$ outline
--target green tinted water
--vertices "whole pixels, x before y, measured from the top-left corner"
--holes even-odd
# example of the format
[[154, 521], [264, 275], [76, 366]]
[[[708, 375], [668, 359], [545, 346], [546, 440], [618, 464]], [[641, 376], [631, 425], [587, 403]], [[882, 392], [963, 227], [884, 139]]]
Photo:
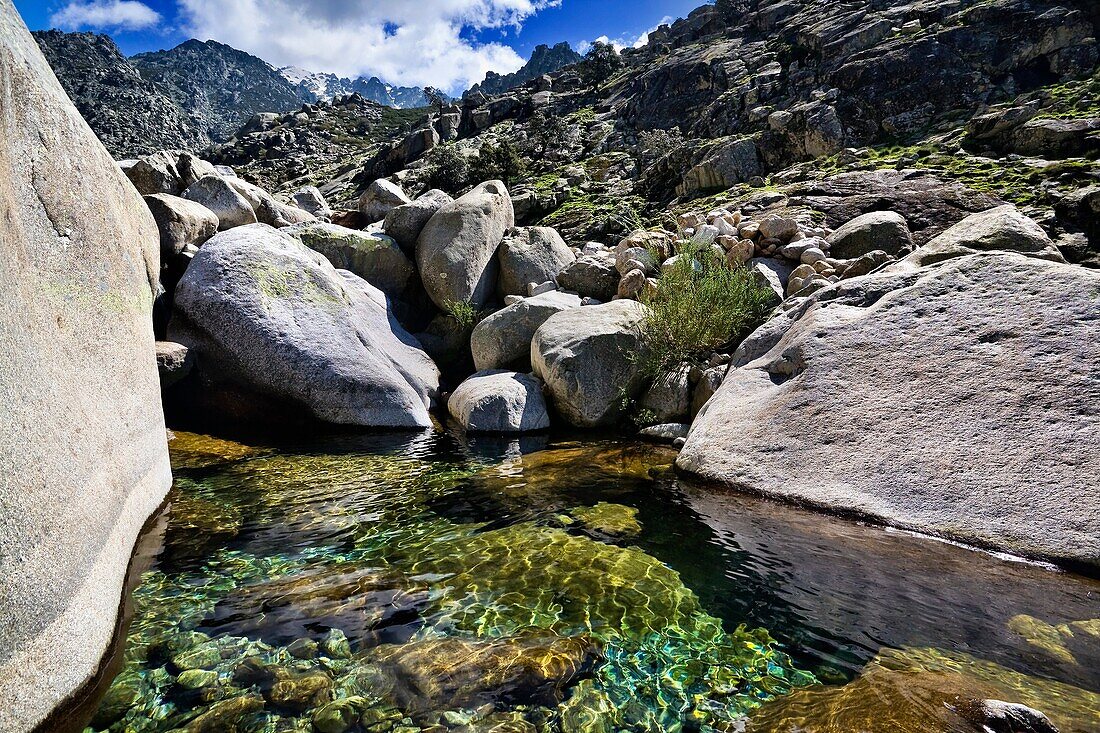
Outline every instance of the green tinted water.
[[[634, 443], [466, 444], [444, 434], [328, 438], [304, 444], [254, 448], [181, 432], [172, 444], [176, 481], [155, 560], [132, 595], [133, 618], [123, 645], [124, 664], [95, 711], [91, 731], [211, 731], [616, 731], [743, 730], [750, 715], [779, 731], [838, 718], [836, 699], [821, 695], [880, 663], [883, 646], [918, 649], [926, 638], [867, 640], [869, 606], [836, 581], [837, 607], [854, 610], [859, 618], [838, 625], [812, 606], [828, 594], [787, 575], [790, 558], [777, 558], [766, 541], [748, 550], [723, 535], [722, 521], [759, 523], [761, 506], [719, 508], [708, 525], [709, 501], [729, 498], [688, 487], [668, 469], [673, 454]], [[837, 524], [852, 536], [805, 539], [806, 516], [769, 506], [768, 515], [809, 563], [879, 530]], [[1094, 673], [1062, 672], [1069, 700], [1063, 718], [1076, 730], [1090, 731], [1087, 705], [1100, 705]], [[987, 644], [987, 657], [1018, 669], [1046, 628], [1030, 626], [1012, 640]], [[1064, 612], [1085, 616], [1094, 584], [1076, 579], [1057, 586], [1081, 601], [1081, 610], [1046, 594]], [[1065, 648], [1078, 666], [1100, 657], [1092, 645]], [[1021, 673], [1039, 697], [1043, 694], [1029, 674], [1058, 670], [1042, 661]], [[915, 625], [938, 623], [925, 612], [927, 599], [914, 599]], [[963, 624], [963, 634], [1004, 625], [992, 618]], [[928, 659], [907, 654], [907, 674], [927, 672]], [[911, 706], [918, 719], [940, 704], [922, 699]], [[991, 672], [999, 691], [1011, 672]], [[1012, 611], [1041, 611], [1027, 598]], [[801, 705], [793, 713], [779, 706], [781, 697]], [[986, 557], [952, 547], [949, 556]], [[838, 705], [846, 714], [858, 707], [849, 700]], [[752, 531], [732, 530], [748, 545]], [[952, 665], [958, 657], [933, 656]]]

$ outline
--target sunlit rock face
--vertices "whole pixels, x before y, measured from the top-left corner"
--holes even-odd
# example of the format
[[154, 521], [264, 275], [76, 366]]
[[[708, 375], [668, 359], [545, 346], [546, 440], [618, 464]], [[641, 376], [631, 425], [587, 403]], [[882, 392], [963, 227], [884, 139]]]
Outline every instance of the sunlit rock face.
[[163, 498], [171, 482], [150, 314], [159, 265], [159, 235], [151, 214], [68, 99], [9, 0], [0, 0], [0, 335], [0, 625], [0, 731], [28, 731], [94, 673], [113, 633], [124, 577], [138, 531]]

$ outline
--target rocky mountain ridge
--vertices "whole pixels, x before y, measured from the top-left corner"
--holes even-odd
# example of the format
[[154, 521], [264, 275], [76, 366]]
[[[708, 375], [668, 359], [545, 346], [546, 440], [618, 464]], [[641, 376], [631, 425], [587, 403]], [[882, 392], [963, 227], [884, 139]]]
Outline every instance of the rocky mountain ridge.
[[552, 47], [542, 44], [537, 45], [529, 60], [516, 72], [503, 75], [491, 71], [487, 73], [484, 80], [470, 88], [463, 96], [475, 95], [479, 93], [491, 96], [504, 93], [542, 75], [551, 73], [581, 61], [582, 56], [571, 48], [569, 42], [561, 42]]
[[277, 71], [298, 89], [299, 96], [304, 102], [311, 103], [322, 101], [332, 102], [335, 98], [356, 94], [376, 103], [398, 109], [425, 107], [429, 102], [422, 87], [395, 86], [384, 82], [376, 76], [349, 78], [330, 73], [312, 72], [296, 67], [282, 67]]

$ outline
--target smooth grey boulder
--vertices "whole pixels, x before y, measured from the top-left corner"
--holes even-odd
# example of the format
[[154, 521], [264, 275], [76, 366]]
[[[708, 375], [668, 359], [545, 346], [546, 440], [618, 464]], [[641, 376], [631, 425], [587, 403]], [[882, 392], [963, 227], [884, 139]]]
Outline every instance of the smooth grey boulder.
[[232, 186], [227, 179], [217, 176], [206, 176], [188, 187], [181, 195], [185, 199], [201, 204], [215, 214], [219, 220], [219, 230], [223, 231], [237, 227], [257, 223], [256, 213], [249, 201]]
[[789, 262], [780, 258], [756, 257], [749, 260], [745, 266], [753, 272], [756, 280], [775, 294], [772, 304], [777, 304], [786, 297], [786, 290], [793, 268]]
[[905, 219], [901, 214], [891, 211], [876, 211], [859, 216], [843, 224], [827, 237], [830, 255], [838, 259], [853, 259], [876, 250], [880, 250], [896, 257], [909, 252], [913, 246], [913, 238]]
[[156, 224], [141, 198], [74, 107], [9, 0], [0, 0], [0, 237], [0, 423], [0, 693], [0, 730], [13, 733], [35, 730], [57, 705], [81, 688], [96, 673], [114, 634], [127, 570], [140, 529], [163, 500], [172, 482], [154, 349], [152, 307], [159, 268], [159, 238]]
[[384, 232], [394, 238], [407, 254], [414, 255], [417, 240], [424, 227], [437, 211], [454, 201], [453, 197], [437, 188], [426, 192], [413, 201], [393, 208], [385, 216], [383, 227]]
[[509, 295], [528, 295], [528, 283], [540, 284], [548, 281], [553, 281], [562, 270], [577, 258], [556, 230], [549, 227], [520, 227], [509, 231], [501, 243], [498, 254], [500, 272], [499, 281], [499, 292], [502, 297]]
[[426, 290], [437, 306], [446, 311], [456, 303], [468, 303], [480, 309], [493, 298], [498, 268], [495, 254], [507, 230], [514, 226], [514, 212], [506, 187], [501, 181], [488, 181], [436, 212], [421, 232], [416, 246], [416, 262]]
[[330, 221], [333, 215], [333, 211], [329, 206], [320, 190], [314, 186], [308, 186], [294, 193], [291, 198], [296, 207], [313, 215], [320, 221]]
[[1044, 230], [1034, 221], [1020, 212], [1015, 206], [1009, 204], [971, 215], [952, 226], [907, 256], [886, 268], [891, 271], [900, 272], [938, 263], [953, 258], [984, 251], [1015, 251], [1029, 256], [1056, 262], [1065, 262], [1064, 258]]
[[178, 157], [169, 151], [158, 151], [134, 161], [123, 168], [126, 175], [142, 196], [163, 193], [177, 195], [187, 186], [182, 186], [180, 173], [177, 167]]
[[531, 344], [531, 360], [534, 373], [546, 383], [556, 409], [570, 424], [579, 427], [596, 427], [613, 425], [621, 418], [628, 402], [637, 396], [646, 385], [642, 370], [646, 349], [640, 330], [647, 308], [634, 300], [618, 300], [610, 303], [565, 310], [552, 316], [536, 331]]
[[301, 223], [316, 221], [316, 217], [308, 212], [294, 206], [290, 206], [276, 200], [270, 193], [255, 185], [236, 177], [228, 177], [223, 180], [249, 202], [255, 213], [258, 222], [277, 228], [281, 228]]
[[661, 372], [641, 397], [638, 403], [638, 408], [649, 412], [656, 423], [681, 423], [689, 420], [692, 401], [692, 388], [689, 378], [690, 366], [685, 364], [676, 368]]
[[690, 425], [685, 423], [663, 423], [652, 425], [639, 430], [639, 436], [645, 440], [652, 442], [673, 445], [676, 441], [685, 439], [688, 434], [690, 429]]
[[219, 220], [216, 214], [206, 207], [196, 202], [167, 194], [155, 194], [144, 197], [160, 232], [161, 257], [166, 258], [180, 253], [189, 245], [199, 246], [217, 233], [219, 226]]
[[194, 364], [194, 359], [188, 348], [184, 345], [172, 342], [158, 341], [155, 346], [157, 367], [160, 379], [161, 388], [165, 389], [179, 382], [189, 374]]
[[386, 179], [377, 179], [370, 184], [358, 200], [358, 209], [368, 223], [382, 221], [391, 210], [397, 207], [412, 202], [408, 196], [400, 186]]
[[323, 222], [311, 222], [288, 227], [285, 231], [311, 249], [324, 255], [336, 268], [350, 271], [394, 298], [403, 298], [418, 281], [415, 266], [391, 238], [386, 235], [351, 229]]
[[479, 371], [509, 366], [523, 370], [530, 369], [531, 340], [538, 328], [551, 316], [564, 310], [581, 306], [581, 297], [557, 291], [554, 291], [523, 299], [496, 312], [480, 321], [472, 331], [470, 343], [475, 366]]
[[614, 258], [607, 255], [594, 254], [580, 256], [572, 263], [566, 266], [557, 276], [557, 281], [560, 287], [567, 291], [578, 293], [581, 297], [589, 297], [601, 301], [609, 301], [616, 296], [620, 280], [620, 275], [616, 268]]
[[218, 408], [230, 411], [245, 400], [252, 411], [263, 412], [288, 408], [326, 422], [369, 427], [420, 428], [430, 426], [428, 410], [437, 394], [439, 371], [417, 341], [394, 320], [383, 292], [348, 271], [336, 271], [326, 259], [278, 229], [259, 224], [219, 233], [199, 251], [177, 286], [169, 339], [185, 345], [195, 353], [197, 373]]
[[504, 433], [529, 432], [547, 429], [551, 425], [539, 381], [530, 375], [501, 370], [489, 370], [476, 372], [459, 385], [448, 399], [448, 411], [467, 431]]
[[913, 272], [879, 273], [840, 282], [766, 324], [741, 344], [722, 386], [698, 416], [678, 461], [678, 467], [714, 480], [817, 507], [861, 514], [896, 526], [1051, 560], [1100, 568], [1100, 497], [1091, 478], [1100, 474], [1100, 423], [1096, 416], [1100, 384], [1095, 365], [1100, 357], [1100, 272], [1009, 253], [969, 255]]

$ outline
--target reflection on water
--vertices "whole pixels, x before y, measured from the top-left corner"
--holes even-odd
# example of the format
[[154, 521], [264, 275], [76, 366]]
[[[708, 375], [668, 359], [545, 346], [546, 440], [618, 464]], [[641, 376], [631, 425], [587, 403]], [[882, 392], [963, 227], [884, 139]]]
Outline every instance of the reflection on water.
[[1012, 698], [1046, 711], [1064, 731], [1100, 731], [1095, 715], [1100, 685], [1100, 583], [689, 484], [670, 471], [672, 453], [631, 442], [504, 441], [430, 433], [331, 437], [297, 445], [251, 446], [181, 432], [171, 444], [176, 477], [161, 550], [133, 596], [134, 617], [125, 642], [125, 664], [90, 721], [93, 731], [322, 731], [562, 731], [723, 731], [750, 730], [886, 730], [868, 721], [892, 719], [890, 730], [975, 730], [964, 712], [942, 712], [983, 697]]

